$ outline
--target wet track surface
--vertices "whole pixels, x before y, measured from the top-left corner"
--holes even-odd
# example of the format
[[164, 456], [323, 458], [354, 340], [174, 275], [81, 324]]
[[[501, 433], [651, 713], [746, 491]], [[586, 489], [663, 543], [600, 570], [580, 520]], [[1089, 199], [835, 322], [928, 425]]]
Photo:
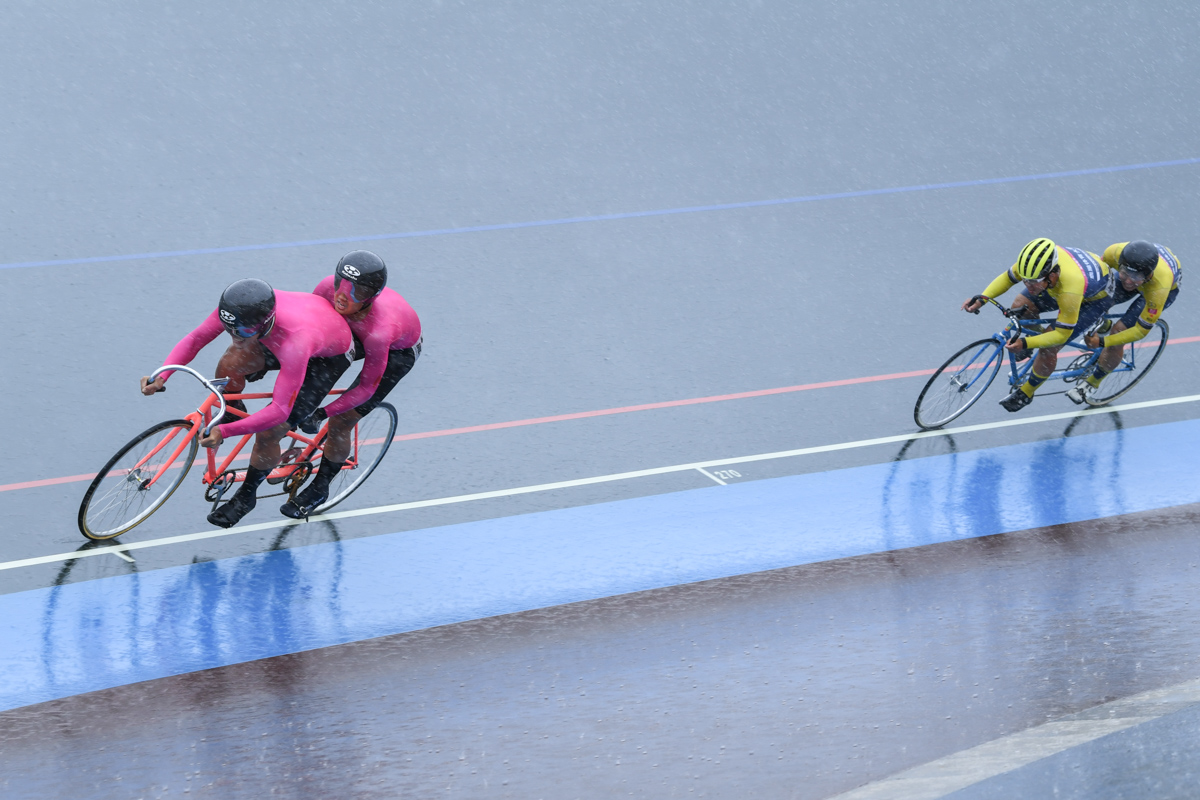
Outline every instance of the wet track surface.
[[[376, 249], [424, 322], [426, 353], [392, 396], [404, 435], [835, 381], [845, 385], [403, 440], [346, 507], [353, 510], [908, 434], [922, 376], [879, 378], [928, 369], [999, 322], [956, 310], [1037, 234], [1094, 251], [1137, 236], [1167, 243], [1189, 271], [1200, 246], [1195, 228], [1198, 164], [1107, 170], [1200, 157], [1195, 82], [1200, 15], [1192, 4], [896, 8], [882, 4], [616, 4], [577, 10], [514, 1], [482, 8], [147, 7], [110, 13], [66, 3], [17, 5], [0, 36], [0, 99], [10, 111], [0, 193], [8, 202], [0, 266], [5, 375], [19, 376], [46, 425], [12, 394], [5, 405], [10, 456], [0, 468], [0, 563], [61, 554], [49, 562], [0, 570], [0, 600], [63, 586], [223, 565], [287, 549], [316, 562], [335, 545], [412, 531], [415, 542], [503, 519], [517, 532], [531, 516], [716, 486], [696, 469], [200, 539], [80, 559], [75, 515], [86, 480], [10, 489], [12, 485], [89, 474], [138, 430], [191, 410], [202, 395], [179, 381], [152, 399], [133, 388], [237, 277], [264, 277], [279, 289], [310, 290], [348, 248]], [[1182, 490], [1132, 514], [949, 541], [451, 624], [113, 688], [0, 713], [5, 796], [167, 796], [206, 788], [214, 796], [391, 796], [829, 796], [1070, 713], [1200, 676], [1192, 603], [1196, 594], [1195, 499]], [[730, 485], [905, 462], [1039, 442], [1097, 448], [1067, 485], [1090, 500], [1156, 462], [1125, 463], [1110, 437], [1200, 418], [1200, 404], [1183, 403], [744, 463]], [[1012, 773], [1022, 786], [985, 781], [962, 796], [1016, 796], [1050, 785], [1063, 796], [1168, 796], [1195, 779], [1195, 715], [1183, 711], [1078, 749]], [[1125, 403], [1200, 395], [1200, 331], [1186, 290], [1166, 316], [1176, 343]], [[209, 530], [195, 473], [163, 510], [120, 541], [135, 544]], [[1049, 392], [1016, 417], [999, 409], [999, 384], [959, 423], [992, 423], [1077, 410]], [[993, 498], [997, 507], [1072, 505], [1079, 498], [1029, 483]], [[906, 187], [906, 192], [758, 205], [752, 203]], [[591, 217], [721, 205], [745, 206], [606, 220]], [[244, 522], [275, 525], [274, 504], [265, 499]], [[1029, 17], [1041, 20], [1055, 47], [1030, 43]], [[1132, 36], [1148, 45], [1139, 57], [1120, 56]], [[219, 351], [215, 343], [194, 364], [210, 372]], [[444, 561], [423, 578], [455, 581]], [[932, 184], [1043, 177], [938, 189]], [[1144, 759], [1121, 771], [1118, 750]], [[354, 236], [421, 233], [366, 242]]]
[[465, 623], [127, 686], [4, 713], [3, 750], [28, 771], [4, 785], [21, 796], [124, 796], [130, 789], [224, 796], [233, 786], [246, 796], [285, 792], [391, 797], [397, 785], [418, 796], [731, 796], [824, 797], [862, 783], [1119, 697], [1200, 677], [1200, 629], [1192, 607], [1200, 585], [1199, 505], [766, 572]]

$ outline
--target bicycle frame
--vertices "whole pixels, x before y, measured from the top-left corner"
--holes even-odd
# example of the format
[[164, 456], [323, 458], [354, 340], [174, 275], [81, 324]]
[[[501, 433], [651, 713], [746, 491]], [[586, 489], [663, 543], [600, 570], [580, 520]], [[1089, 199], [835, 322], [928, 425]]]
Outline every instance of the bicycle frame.
[[[168, 471], [194, 438], [207, 435], [216, 420], [227, 414], [244, 418], [250, 413], [226, 406], [226, 400], [255, 400], [272, 398], [271, 393], [223, 394], [218, 389], [226, 384], [226, 379], [207, 380], [193, 369], [179, 365], [168, 365], [159, 369], [150, 378], [151, 382], [162, 372], [170, 370], [186, 372], [201, 381], [211, 393], [196, 410], [183, 418], [192, 424], [185, 434], [179, 427], [173, 430], [130, 470], [129, 475], [139, 475], [138, 480], [144, 480], [143, 489], [152, 486]], [[217, 460], [217, 448], [206, 448], [207, 467], [202, 480], [205, 485], [219, 487], [222, 492], [234, 483], [244, 480], [245, 472], [230, 468], [256, 433], [243, 435], [218, 465]], [[272, 470], [267, 479], [289, 477], [296, 469], [295, 465], [311, 461], [318, 455], [323, 453], [323, 445], [328, 429], [327, 421], [316, 435], [310, 436], [292, 429], [283, 437], [296, 443], [292, 447], [301, 446], [301, 452], [292, 463], [281, 465]], [[358, 425], [352, 431], [351, 451], [342, 469], [355, 469], [358, 465]], [[151, 460], [166, 449], [173, 440], [177, 441], [170, 455], [160, 463], [151, 464]], [[155, 472], [149, 479], [143, 479], [141, 470], [148, 465]], [[334, 389], [329, 394], [336, 395], [343, 393], [344, 389]]]
[[[217, 448], [206, 448], [207, 466], [203, 482], [210, 486], [231, 470], [231, 466], [256, 434], [244, 434], [217, 466]], [[284, 439], [294, 441], [292, 447], [301, 446], [301, 453], [293, 460], [297, 463], [311, 462], [316, 455], [323, 453], [323, 446], [328, 426], [327, 422], [316, 435], [309, 436], [298, 430], [291, 430], [285, 434]], [[220, 414], [212, 414], [213, 406], [217, 404], [215, 398], [209, 397], [197, 410], [184, 418], [194, 423], [192, 431], [182, 439], [178, 452], [182, 452], [182, 448], [191, 437], [198, 435], [202, 429], [207, 430], [213, 419], [220, 419]], [[358, 446], [357, 425], [352, 433], [351, 451], [342, 469], [355, 469], [358, 463]], [[268, 399], [272, 397], [271, 393], [223, 394], [225, 400], [249, 400]], [[268, 475], [268, 479], [288, 477], [294, 469], [293, 464], [286, 464], [277, 467]], [[227, 408], [224, 413], [243, 418], [249, 416], [249, 412], [243, 412], [235, 408]], [[244, 480], [244, 472], [238, 472], [234, 480], [238, 482]], [[343, 389], [334, 389], [329, 394], [334, 395], [344, 393]], [[280, 445], [283, 450], [291, 449]]]
[[[1115, 321], [1123, 317], [1123, 313], [1110, 313], [1103, 316], [1093, 328], [1063, 346], [1073, 348], [1077, 351], [1067, 368], [1056, 368], [1046, 380], [1078, 381], [1091, 374], [1104, 348], [1092, 348], [1081, 342], [1084, 337], [1091, 334], [1106, 319]], [[1005, 345], [1021, 336], [1036, 335], [1055, 323], [1055, 318], [1018, 319], [1008, 315], [1008, 310], [991, 299], [1009, 319], [1004, 328], [990, 338]], [[1007, 354], [1009, 365], [1008, 381], [1010, 386], [1019, 386], [1025, 381], [1032, 369], [1035, 357], [1028, 358], [1019, 366], [1015, 353], [1002, 349], [1001, 354]], [[1136, 369], [1136, 349], [1150, 345], [1136, 343], [1131, 347], [1123, 348], [1121, 361], [1109, 374], [1128, 371]], [[980, 372], [987, 373], [986, 364]], [[1059, 358], [1064, 355], [1060, 349]]]

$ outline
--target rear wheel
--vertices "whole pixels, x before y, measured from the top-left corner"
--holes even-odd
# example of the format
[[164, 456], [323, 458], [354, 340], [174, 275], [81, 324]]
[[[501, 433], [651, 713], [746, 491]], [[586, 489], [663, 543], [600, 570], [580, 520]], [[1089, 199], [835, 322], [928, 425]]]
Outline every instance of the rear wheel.
[[[180, 454], [155, 481], [154, 476], [192, 429], [192, 422], [180, 419], [160, 423], [141, 433], [117, 452], [93, 479], [84, 496], [78, 514], [79, 529], [88, 539], [99, 540], [111, 539], [134, 528], [162, 506], [184, 479], [197, 453], [198, 441], [194, 436]], [[159, 452], [149, 456], [157, 447]]]
[[914, 418], [918, 426], [926, 430], [942, 427], [962, 414], [976, 402], [991, 384], [1003, 363], [1003, 344], [995, 339], [984, 339], [966, 346], [952, 356], [934, 373], [920, 393], [914, 409]]
[[1144, 339], [1125, 346], [1121, 364], [1105, 377], [1098, 389], [1085, 398], [1088, 405], [1095, 407], [1107, 405], [1125, 394], [1138, 384], [1157, 362], [1165, 349], [1169, 336], [1169, 328], [1166, 321], [1159, 319]]
[[313, 510], [313, 514], [325, 513], [344, 500], [362, 485], [386, 455], [395, 434], [398, 416], [394, 407], [387, 403], [381, 403], [359, 421], [356, 427], [356, 438], [357, 464], [351, 469], [344, 468], [331, 479], [329, 490], [329, 500]]

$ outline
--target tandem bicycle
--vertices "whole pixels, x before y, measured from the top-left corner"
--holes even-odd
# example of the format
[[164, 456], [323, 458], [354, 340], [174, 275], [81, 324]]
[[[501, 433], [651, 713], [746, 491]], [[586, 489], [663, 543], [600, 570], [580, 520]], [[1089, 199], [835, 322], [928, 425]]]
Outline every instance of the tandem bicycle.
[[[80, 532], [91, 540], [110, 540], [138, 526], [159, 509], [182, 483], [196, 458], [200, 439], [223, 419], [249, 416], [249, 412], [226, 406], [226, 400], [269, 400], [271, 393], [221, 394], [227, 379], [208, 380], [195, 370], [183, 365], [164, 365], [150, 376], [151, 381], [165, 371], [177, 371], [193, 375], [210, 393], [196, 410], [183, 418], [161, 422], [140, 433], [118, 451], [95, 476], [84, 495], [77, 515]], [[353, 430], [350, 456], [330, 484], [329, 498], [311, 512], [320, 515], [342, 502], [366, 480], [382, 460], [395, 436], [397, 412], [385, 401], [360, 420]], [[314, 436], [293, 429], [281, 441], [282, 460], [267, 477], [268, 484], [282, 485], [283, 492], [265, 497], [288, 495], [292, 501], [319, 465], [328, 426], [327, 420]], [[242, 452], [256, 434], [245, 434], [219, 462], [217, 448], [206, 449], [207, 463], [202, 479], [205, 500], [211, 502], [214, 510], [231, 487], [245, 479], [245, 468], [237, 469], [235, 462], [248, 461], [249, 455]], [[345, 390], [335, 389], [330, 394], [340, 394]]]
[[[1015, 354], [1004, 349], [1005, 345], [1023, 336], [1035, 334], [1055, 322], [1052, 318], [1018, 319], [1020, 312], [1008, 309], [992, 298], [985, 299], [1000, 310], [1008, 320], [1005, 327], [990, 337], [969, 344], [959, 350], [937, 369], [921, 391], [914, 409], [915, 423], [924, 430], [940, 428], [965, 413], [986, 391], [999, 373], [1008, 356], [1007, 384], [1013, 388], [1022, 385], [1032, 368], [1034, 357], [1018, 362]], [[1105, 377], [1098, 390], [1085, 397], [1086, 404], [1095, 407], [1104, 406], [1123, 396], [1142, 380], [1162, 355], [1169, 338], [1169, 326], [1160, 318], [1144, 339], [1125, 345], [1120, 363]], [[1086, 347], [1082, 335], [1059, 351], [1059, 360], [1070, 359], [1065, 368], [1055, 370], [1047, 380], [1061, 380], [1071, 385], [1085, 379], [1092, 373], [1103, 349]], [[1123, 315], [1112, 312], [1097, 322], [1097, 328], [1106, 319], [1115, 321]], [[1073, 357], [1066, 348], [1075, 348]]]

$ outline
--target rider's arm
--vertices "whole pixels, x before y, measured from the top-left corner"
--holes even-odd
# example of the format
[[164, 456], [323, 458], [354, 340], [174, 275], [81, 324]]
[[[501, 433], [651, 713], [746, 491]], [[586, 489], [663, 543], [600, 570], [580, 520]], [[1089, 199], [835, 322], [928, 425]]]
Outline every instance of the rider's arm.
[[1069, 292], [1063, 292], [1057, 298], [1059, 305], [1059, 313], [1049, 332], [1026, 337], [1026, 347], [1034, 349], [1038, 348], [1055, 347], [1063, 344], [1069, 339], [1078, 319], [1083, 297], [1081, 293]]
[[990, 298], [995, 298], [1005, 293], [1018, 282], [1012, 267], [993, 280], [982, 293], [984, 295]]
[[325, 408], [325, 412], [330, 418], [355, 408], [370, 399], [378, 387], [387, 366], [390, 353], [388, 342], [381, 337], [369, 335], [363, 343], [365, 353], [363, 365], [357, 384], [343, 394]]
[[1105, 250], [1102, 256], [1102, 260], [1113, 270], [1119, 269], [1119, 259], [1121, 253], [1128, 242], [1123, 242], [1110, 245]]
[[1102, 344], [1106, 346], [1122, 345], [1140, 340], [1148, 334], [1161, 314], [1166, 303], [1171, 288], [1157, 283], [1142, 293], [1145, 298], [1145, 305], [1138, 319], [1136, 324], [1125, 330], [1103, 337]]
[[[185, 365], [191, 362], [200, 351], [220, 335], [225, 330], [218, 315], [218, 311], [214, 310], [197, 328], [187, 335], [171, 350], [163, 364], [176, 364]], [[174, 371], [167, 371], [160, 376], [165, 380], [172, 375]]]
[[308, 359], [302, 355], [298, 357], [288, 356], [281, 352], [277, 354], [281, 365], [272, 393], [272, 402], [259, 411], [234, 422], [222, 424], [218, 426], [223, 437], [227, 439], [232, 437], [255, 433], [273, 428], [288, 419], [306, 375]]

